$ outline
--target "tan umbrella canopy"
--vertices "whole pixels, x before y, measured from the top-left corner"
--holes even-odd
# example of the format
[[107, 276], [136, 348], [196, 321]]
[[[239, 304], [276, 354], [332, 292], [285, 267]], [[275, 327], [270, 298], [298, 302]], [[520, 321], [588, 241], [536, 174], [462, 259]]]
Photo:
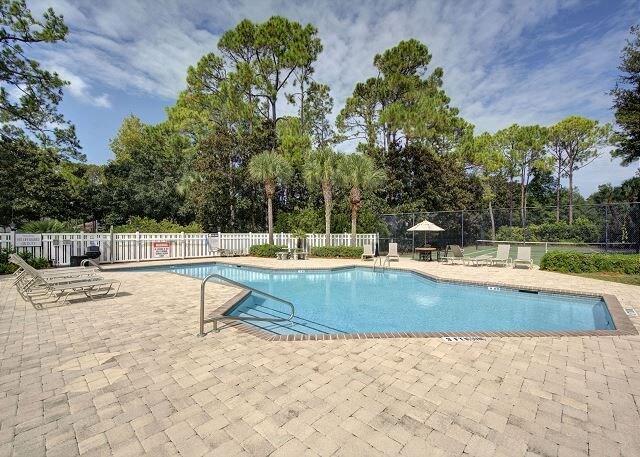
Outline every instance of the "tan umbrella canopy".
[[431, 231], [444, 231], [444, 229], [431, 222], [427, 220], [425, 220], [408, 229], [408, 231], [422, 231], [426, 232]]
[[[444, 231], [444, 229], [431, 222], [427, 220], [425, 220], [408, 229], [408, 231], [413, 232], [425, 232], [424, 241], [426, 246], [427, 236], [426, 232], [435, 232]], [[415, 236], [413, 242], [414, 254], [415, 252]]]

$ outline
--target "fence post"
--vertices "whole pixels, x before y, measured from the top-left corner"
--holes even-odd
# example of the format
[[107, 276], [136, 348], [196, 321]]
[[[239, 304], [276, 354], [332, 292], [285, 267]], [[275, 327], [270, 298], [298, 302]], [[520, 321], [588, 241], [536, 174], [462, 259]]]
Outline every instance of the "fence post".
[[140, 232], [138, 231], [136, 231], [136, 237], [135, 241], [136, 247], [136, 261], [139, 262], [140, 260]]
[[608, 211], [608, 205], [605, 205], [605, 252], [608, 252], [609, 236], [609, 230]]
[[11, 250], [16, 250], [17, 253], [16, 244], [16, 232], [15, 230], [11, 230], [11, 234], [9, 248]]
[[464, 210], [461, 210], [461, 247], [464, 248]]
[[182, 259], [185, 259], [186, 257], [186, 244], [185, 233], [181, 231], [180, 236], [182, 247]]
[[[412, 254], [415, 253], [415, 231], [413, 231], [411, 232], [412, 236]], [[415, 213], [413, 213], [412, 216], [412, 223], [411, 227], [415, 226]], [[391, 238], [390, 239], [391, 241]]]
[[110, 263], [113, 264], [114, 262], [114, 238], [113, 225], [111, 225], [110, 228], [110, 245], [109, 243], [110, 249], [109, 257], [110, 259]]

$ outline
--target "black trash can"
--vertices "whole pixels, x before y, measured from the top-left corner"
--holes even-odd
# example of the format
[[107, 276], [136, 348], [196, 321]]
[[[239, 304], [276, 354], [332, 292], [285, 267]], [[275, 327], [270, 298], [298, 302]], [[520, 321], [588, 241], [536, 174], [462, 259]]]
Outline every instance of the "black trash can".
[[81, 262], [86, 259], [88, 259], [88, 256], [84, 255], [80, 256], [71, 256], [70, 259], [70, 266], [73, 267], [77, 267], [81, 266]]
[[99, 246], [95, 245], [91, 246], [88, 246], [86, 249], [85, 256], [90, 259], [95, 260], [93, 259], [97, 259], [100, 257], [101, 253]]

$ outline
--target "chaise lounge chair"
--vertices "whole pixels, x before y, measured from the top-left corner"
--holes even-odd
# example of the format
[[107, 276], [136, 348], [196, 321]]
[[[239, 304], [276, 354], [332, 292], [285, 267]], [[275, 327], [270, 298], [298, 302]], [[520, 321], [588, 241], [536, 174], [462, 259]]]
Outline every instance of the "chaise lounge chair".
[[515, 258], [513, 262], [513, 266], [516, 267], [519, 265], [525, 265], [529, 269], [533, 267], [533, 261], [531, 257], [531, 247], [527, 246], [528, 247], [518, 247], [516, 260]]
[[512, 259], [509, 257], [511, 246], [507, 244], [500, 244], [498, 246], [496, 254], [494, 258], [490, 259], [491, 266], [503, 264], [505, 267], [512, 264]]
[[447, 251], [446, 256], [441, 258], [442, 262], [454, 264], [458, 261], [464, 264], [465, 260], [463, 252], [459, 245], [447, 245]]
[[388, 261], [394, 260], [399, 261], [400, 257], [398, 253], [398, 244], [396, 243], [389, 243], [389, 250], [387, 256], [386, 255]]
[[[115, 297], [119, 293], [120, 281], [106, 278], [97, 275], [89, 267], [83, 270], [65, 271], [61, 268], [61, 271], [51, 270], [42, 272], [37, 270], [17, 256], [11, 256], [10, 261], [20, 267], [24, 271], [14, 282], [20, 295], [35, 307], [40, 309], [45, 301], [57, 302], [63, 298], [63, 304], [67, 303], [68, 297], [73, 294], [81, 293], [92, 299], [99, 296]], [[115, 292], [110, 293], [113, 288]]]
[[[99, 266], [88, 259], [85, 259], [84, 262], [92, 266], [70, 267], [66, 267], [51, 269], [47, 269], [37, 270], [40, 276], [50, 279], [63, 278], [71, 276], [92, 276], [96, 274], [101, 270]], [[33, 275], [29, 275], [28, 270], [33, 268], [21, 257], [15, 254], [9, 254], [9, 261], [19, 267], [14, 273], [14, 280], [12, 286], [31, 278], [33, 279]]]
[[366, 243], [363, 247], [363, 253], [361, 256], [361, 260], [369, 260], [374, 258], [375, 256], [373, 250], [373, 245], [367, 244]]

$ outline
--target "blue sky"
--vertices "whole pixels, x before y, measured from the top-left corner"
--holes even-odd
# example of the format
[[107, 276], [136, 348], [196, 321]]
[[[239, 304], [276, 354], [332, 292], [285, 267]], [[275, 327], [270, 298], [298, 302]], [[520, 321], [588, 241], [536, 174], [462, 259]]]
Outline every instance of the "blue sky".
[[[184, 83], [187, 68], [207, 52], [215, 51], [218, 37], [245, 17], [261, 22], [276, 14], [317, 26], [325, 49], [316, 65], [316, 79], [331, 86], [337, 114], [356, 83], [374, 75], [373, 56], [403, 39], [416, 38], [427, 44], [433, 56], [432, 65], [445, 68], [445, 89], [464, 117], [475, 125], [477, 132], [498, 130], [513, 123], [550, 125], [573, 113], [611, 123], [613, 119], [608, 91], [614, 86], [620, 54], [631, 25], [640, 22], [640, 2], [633, 0], [595, 1], [558, 0], [374, 1], [351, 2], [327, 1], [202, 1], [140, 0], [104, 1], [39, 0], [27, 2], [35, 13], [51, 6], [64, 16], [70, 32], [67, 42], [38, 51], [37, 57], [72, 83], [66, 90], [62, 111], [75, 125], [88, 161], [105, 164], [112, 156], [109, 145], [124, 117], [132, 113], [149, 123], [161, 122], [165, 117], [164, 107], [173, 104]], [[637, 167], [621, 167], [607, 153], [576, 175], [576, 184], [583, 194], [589, 194], [602, 182], [618, 183], [634, 174]]]

